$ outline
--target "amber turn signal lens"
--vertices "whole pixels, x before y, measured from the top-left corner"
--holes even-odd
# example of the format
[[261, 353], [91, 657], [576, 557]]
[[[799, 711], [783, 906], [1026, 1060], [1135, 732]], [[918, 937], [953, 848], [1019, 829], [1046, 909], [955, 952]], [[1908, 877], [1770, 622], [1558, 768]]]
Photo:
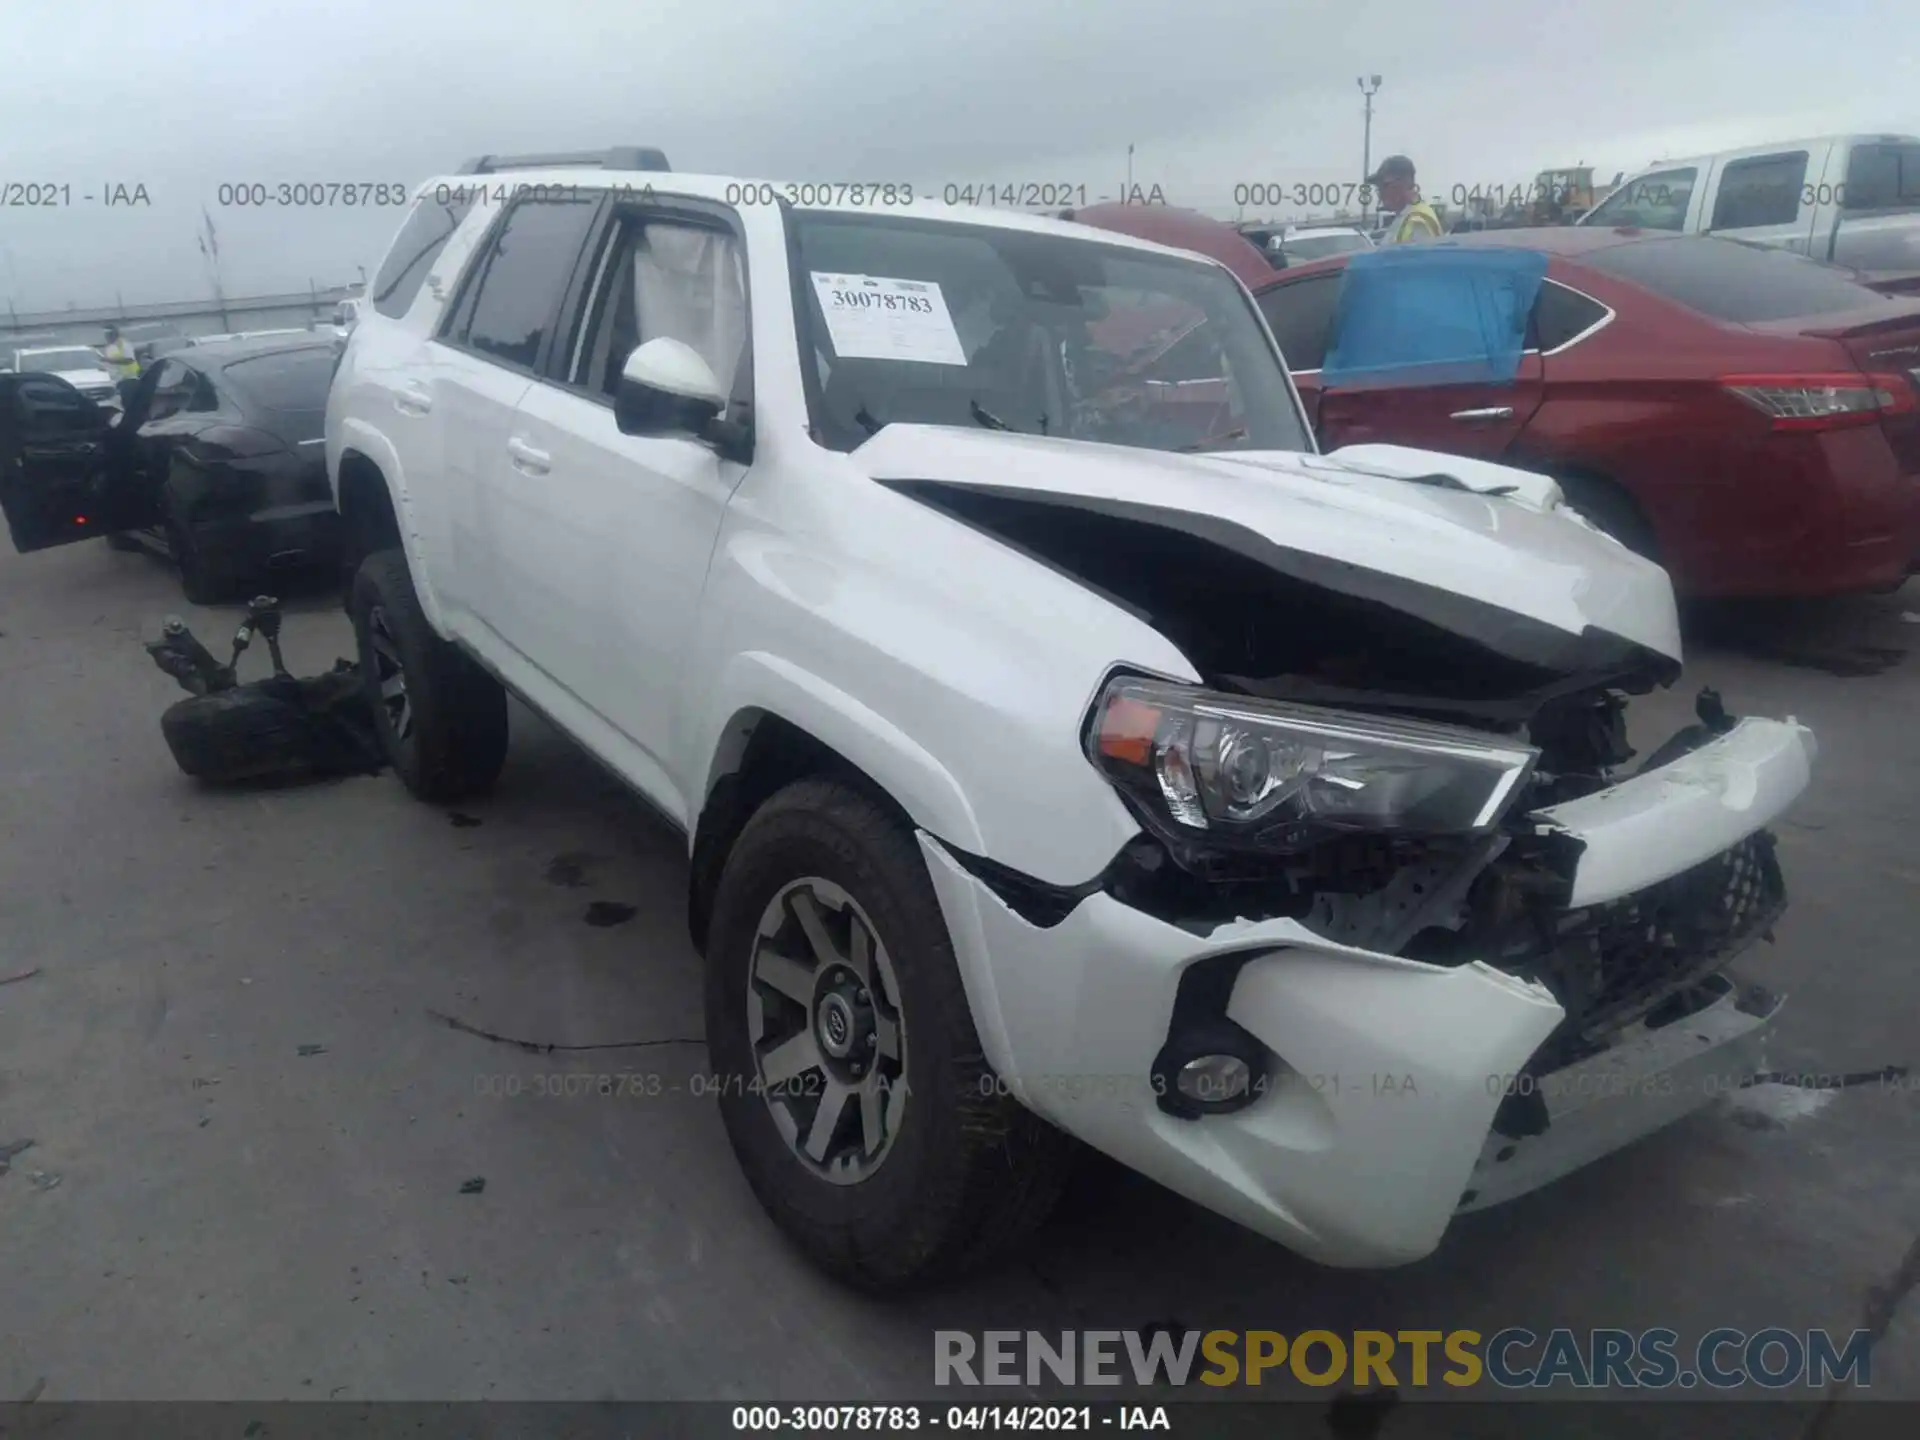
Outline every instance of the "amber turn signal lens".
[[1102, 755], [1125, 763], [1146, 766], [1151, 759], [1153, 742], [1159, 727], [1161, 712], [1157, 708], [1127, 696], [1117, 696], [1109, 704], [1101, 719], [1098, 737], [1098, 750]]

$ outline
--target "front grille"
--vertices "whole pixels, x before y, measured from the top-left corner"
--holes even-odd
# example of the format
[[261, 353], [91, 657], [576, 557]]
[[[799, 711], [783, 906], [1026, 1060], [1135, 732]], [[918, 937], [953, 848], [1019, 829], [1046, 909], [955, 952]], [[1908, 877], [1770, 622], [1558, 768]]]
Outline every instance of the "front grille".
[[1561, 1043], [1593, 1042], [1645, 1016], [1721, 969], [1756, 939], [1768, 933], [1786, 905], [1784, 882], [1774, 852], [1775, 836], [1763, 830], [1696, 867], [1621, 899], [1560, 917], [1559, 942], [1535, 971], [1567, 1012]]

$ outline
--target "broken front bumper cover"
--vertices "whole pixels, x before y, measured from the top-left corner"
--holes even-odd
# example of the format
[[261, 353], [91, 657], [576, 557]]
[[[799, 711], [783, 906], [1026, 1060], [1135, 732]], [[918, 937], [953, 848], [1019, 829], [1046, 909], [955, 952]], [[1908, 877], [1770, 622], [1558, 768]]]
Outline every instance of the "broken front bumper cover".
[[[1527, 1064], [1567, 1015], [1548, 988], [1479, 962], [1444, 967], [1331, 943], [1293, 920], [1238, 921], [1201, 935], [1093, 893], [1051, 928], [1024, 921], [930, 836], [921, 837], [987, 1055], [1013, 1094], [1066, 1131], [1195, 1201], [1327, 1264], [1382, 1267], [1430, 1254], [1456, 1211], [1518, 1196], [1683, 1117], [1760, 1067], [1759, 1048], [1774, 1007], [1752, 1005], [1730, 981], [1707, 981], [1699, 1007], [1676, 1023], [1634, 1022], [1598, 1054], [1547, 1074], [1529, 1074]], [[1618, 896], [1655, 885], [1735, 844], [1772, 822], [1805, 787], [1814, 750], [1810, 733], [1796, 723], [1752, 719], [1669, 765], [1530, 819], [1581, 841], [1575, 893]], [[1182, 973], [1212, 956], [1243, 956], [1226, 1012], [1276, 1058], [1265, 1087], [1250, 1105], [1231, 1113], [1184, 1120], [1163, 1111], [1149, 1075], [1168, 1032]], [[1545, 1098], [1547, 1129], [1517, 1140], [1493, 1132], [1496, 1112], [1521, 1075]]]

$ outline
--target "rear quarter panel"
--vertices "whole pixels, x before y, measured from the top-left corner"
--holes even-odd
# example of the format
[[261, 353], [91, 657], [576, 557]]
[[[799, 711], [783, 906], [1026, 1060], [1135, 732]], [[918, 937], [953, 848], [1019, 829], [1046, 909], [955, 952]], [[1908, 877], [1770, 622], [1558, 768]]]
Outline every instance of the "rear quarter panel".
[[1614, 321], [1579, 344], [1545, 358], [1546, 396], [1507, 459], [1547, 473], [1588, 473], [1612, 481], [1630, 494], [1655, 528], [1665, 564], [1682, 590], [1740, 588], [1769, 567], [1793, 567], [1798, 547], [1832, 538], [1837, 520], [1824, 476], [1827, 458], [1817, 443], [1791, 445], [1719, 388], [1718, 378], [1731, 372], [1831, 368], [1839, 356], [1833, 346], [1717, 324], [1661, 298], [1583, 267], [1556, 262], [1551, 273], [1613, 308]]
[[[451, 499], [435, 488], [444, 467], [440, 418], [403, 414], [393, 401], [401, 383], [430, 380], [433, 338], [458, 277], [478, 247], [499, 207], [476, 204], [439, 254], [405, 314], [394, 318], [378, 312], [369, 301], [352, 333], [327, 399], [326, 448], [328, 480], [338, 505], [342, 461], [354, 453], [374, 463], [385, 479], [404, 541], [410, 573], [429, 621], [442, 635], [449, 634], [442, 587], [451, 562]], [[433, 187], [422, 185], [421, 197]]]

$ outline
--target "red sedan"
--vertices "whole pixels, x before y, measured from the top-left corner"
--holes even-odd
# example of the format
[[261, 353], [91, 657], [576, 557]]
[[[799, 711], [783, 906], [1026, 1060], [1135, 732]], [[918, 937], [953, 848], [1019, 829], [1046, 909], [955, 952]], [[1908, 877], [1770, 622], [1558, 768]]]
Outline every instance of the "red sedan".
[[[1812, 595], [1895, 588], [1920, 565], [1920, 300], [1879, 295], [1839, 270], [1790, 254], [1711, 237], [1577, 227], [1457, 236], [1421, 249], [1499, 247], [1534, 252], [1547, 260], [1514, 375], [1500, 383], [1408, 383], [1407, 375], [1353, 376], [1322, 386], [1322, 363], [1332, 347], [1346, 256], [1274, 273], [1256, 297], [1285, 353], [1324, 448], [1386, 441], [1488, 459], [1555, 476], [1575, 506], [1627, 544], [1662, 561], [1683, 593], [1719, 595]], [[1429, 325], [1431, 316], [1414, 304], [1384, 309], [1391, 325]]]

